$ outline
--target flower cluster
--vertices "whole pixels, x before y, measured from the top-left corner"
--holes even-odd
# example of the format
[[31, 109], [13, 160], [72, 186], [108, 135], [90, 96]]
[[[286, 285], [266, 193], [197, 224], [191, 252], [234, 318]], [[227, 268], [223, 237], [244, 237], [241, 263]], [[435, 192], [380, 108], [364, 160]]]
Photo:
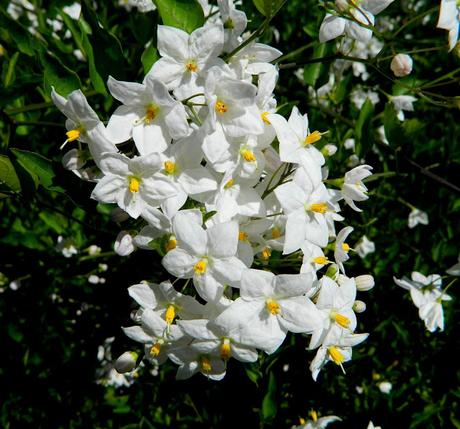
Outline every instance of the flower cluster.
[[[356, 211], [362, 211], [356, 204], [368, 199], [364, 180], [371, 175], [371, 166], [359, 165], [338, 178], [328, 179], [327, 158], [332, 152], [324, 144], [324, 131], [310, 129], [307, 115], [294, 106], [288, 120], [277, 113], [277, 103], [273, 94], [279, 71], [272, 62], [282, 54], [277, 49], [254, 41], [242, 44], [246, 21], [245, 13], [235, 9], [232, 0], [218, 0], [219, 13], [190, 34], [173, 27], [159, 25], [157, 37], [160, 57], [141, 83], [118, 81], [110, 76], [107, 83], [112, 96], [120, 102], [105, 127], [81, 91], [75, 91], [66, 99], [53, 90], [52, 97], [56, 105], [67, 117], [67, 142], [79, 141], [78, 147], [65, 154], [66, 165], [83, 179], [97, 182], [91, 196], [99, 202], [117, 204], [122, 213], [115, 216], [139, 219], [117, 239], [119, 254], [127, 255], [136, 249], [158, 250], [162, 257], [162, 265], [175, 280], [156, 284], [145, 282], [131, 286], [128, 293], [141, 306], [132, 317], [137, 324], [123, 329], [126, 335], [145, 346], [145, 358], [158, 365], [169, 359], [179, 366], [176, 378], [185, 379], [199, 372], [214, 380], [223, 379], [229, 358], [255, 363], [259, 352], [274, 353], [281, 345], [289, 332], [310, 335], [309, 349], [317, 351], [310, 367], [314, 380], [325, 364], [332, 362], [339, 366], [351, 359], [352, 347], [366, 339], [367, 335], [355, 333], [357, 323], [356, 314], [365, 310], [365, 303], [356, 299], [357, 292], [373, 288], [373, 278], [368, 275], [347, 277], [344, 266], [352, 250], [346, 239], [353, 230], [349, 225], [336, 230], [336, 223], [345, 221], [340, 211], [342, 201]], [[278, 272], [288, 267], [288, 274]]]

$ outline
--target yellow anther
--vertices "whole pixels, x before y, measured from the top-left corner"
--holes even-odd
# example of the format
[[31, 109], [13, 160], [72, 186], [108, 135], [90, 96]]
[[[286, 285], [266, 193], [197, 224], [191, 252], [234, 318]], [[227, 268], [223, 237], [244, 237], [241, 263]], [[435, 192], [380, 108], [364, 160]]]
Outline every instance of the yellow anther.
[[166, 310], [165, 316], [165, 320], [168, 325], [172, 324], [174, 320], [176, 314], [175, 313], [175, 309], [174, 305], [170, 304], [169, 304]]
[[186, 69], [191, 72], [197, 72], [198, 70], [198, 66], [195, 60], [188, 60], [185, 65]]
[[135, 193], [139, 192], [141, 181], [140, 179], [134, 176], [130, 176], [129, 179], [129, 190], [131, 193]]
[[154, 120], [158, 114], [159, 108], [153, 105], [149, 105], [146, 110], [146, 114], [144, 120], [146, 124], [148, 124]]
[[313, 262], [320, 265], [324, 265], [330, 262], [327, 257], [323, 256], [318, 256], [313, 259]]
[[200, 260], [195, 264], [193, 268], [195, 273], [199, 275], [201, 275], [205, 273], [207, 265], [207, 262], [204, 260]]
[[224, 338], [222, 341], [222, 343], [220, 349], [220, 355], [223, 360], [228, 360], [231, 356], [231, 352], [230, 341], [228, 338]]
[[159, 341], [152, 346], [150, 350], [150, 354], [152, 357], [156, 357], [160, 354], [161, 350], [161, 344]]
[[235, 182], [234, 183], [234, 179], [230, 179], [224, 186], [224, 189], [228, 189], [232, 187], [233, 186]]
[[350, 248], [350, 246], [346, 243], [342, 243], [342, 248], [345, 252], [349, 252]]
[[281, 237], [282, 234], [281, 233], [280, 229], [276, 227], [274, 227], [271, 232], [271, 235], [273, 239], [277, 239], [277, 238]]
[[171, 236], [168, 241], [165, 247], [166, 251], [168, 252], [176, 248], [177, 244], [177, 241], [174, 236]]
[[304, 425], [306, 424], [306, 420], [304, 418], [300, 417], [299, 420], [300, 425]]
[[348, 329], [351, 323], [349, 318], [339, 313], [333, 311], [332, 313], [331, 311], [331, 319], [337, 323], [337, 324], [346, 329]]
[[228, 107], [225, 103], [221, 101], [217, 101], [215, 105], [215, 109], [217, 113], [222, 114], [226, 113], [228, 111]]
[[309, 414], [310, 414], [310, 416], [314, 422], [317, 422], [318, 418], [317, 412], [315, 410], [311, 410]]
[[241, 154], [245, 161], [250, 162], [255, 162], [256, 160], [256, 158], [253, 152], [254, 151], [252, 151], [248, 149], [243, 149], [242, 151], [241, 149]]
[[269, 112], [265, 111], [262, 114], [261, 112], [261, 117], [264, 123], [268, 125], [271, 125], [271, 123], [268, 118]]
[[248, 234], [246, 232], [242, 231], [240, 231], [238, 237], [240, 241], [247, 241], [248, 239]]
[[67, 140], [67, 142], [71, 142], [77, 140], [81, 135], [81, 130], [79, 129], [73, 129], [66, 132]]
[[167, 160], [167, 161], [164, 162], [164, 169], [167, 174], [171, 175], [175, 174], [176, 170], [176, 166], [175, 162]]
[[310, 145], [315, 143], [321, 139], [322, 137], [321, 133], [318, 131], [314, 131], [314, 132], [310, 134], [305, 138], [304, 143], [306, 145]]
[[271, 298], [270, 298], [266, 300], [266, 306], [267, 310], [273, 315], [276, 315], [280, 313], [280, 307], [277, 301]]
[[381, 375], [375, 372], [373, 372], [372, 375], [373, 380], [376, 381], [380, 379], [381, 377]]
[[271, 254], [271, 250], [267, 247], [262, 250], [261, 255], [262, 259], [266, 261], [270, 258]]
[[328, 350], [328, 353], [331, 358], [337, 365], [341, 365], [344, 361], [345, 358], [344, 358], [343, 354], [339, 351], [337, 347], [333, 346], [329, 346], [327, 350]]
[[311, 204], [309, 209], [314, 212], [322, 214], [325, 214], [327, 211], [327, 204], [325, 203], [313, 203], [315, 204]]
[[201, 368], [204, 373], [210, 373], [212, 369], [211, 363], [209, 358], [205, 357], [202, 357], [200, 363]]

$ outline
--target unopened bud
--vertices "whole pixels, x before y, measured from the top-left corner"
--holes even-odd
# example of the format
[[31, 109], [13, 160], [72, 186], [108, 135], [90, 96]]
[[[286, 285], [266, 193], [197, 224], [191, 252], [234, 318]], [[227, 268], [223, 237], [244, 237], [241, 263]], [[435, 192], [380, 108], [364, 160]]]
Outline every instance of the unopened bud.
[[134, 242], [133, 236], [127, 231], [121, 231], [118, 235], [115, 242], [114, 247], [115, 252], [120, 256], [127, 256], [133, 252], [136, 248]]
[[128, 351], [123, 353], [123, 354], [119, 356], [114, 365], [115, 368], [118, 373], [124, 373], [131, 372], [136, 367], [136, 363], [138, 358], [138, 354], [136, 352]]
[[357, 290], [362, 292], [371, 290], [374, 286], [375, 284], [373, 276], [369, 275], [361, 275], [356, 277], [355, 276], [356, 287], [357, 285]]
[[321, 151], [324, 156], [333, 156], [337, 151], [337, 146], [336, 146], [332, 144], [328, 144], [324, 146]]
[[363, 301], [359, 300], [356, 300], [353, 305], [353, 311], [356, 313], [361, 313], [365, 311], [366, 309], [366, 305]]
[[412, 72], [413, 62], [412, 58], [406, 54], [397, 54], [392, 60], [390, 67], [396, 77], [403, 77], [408, 75]]

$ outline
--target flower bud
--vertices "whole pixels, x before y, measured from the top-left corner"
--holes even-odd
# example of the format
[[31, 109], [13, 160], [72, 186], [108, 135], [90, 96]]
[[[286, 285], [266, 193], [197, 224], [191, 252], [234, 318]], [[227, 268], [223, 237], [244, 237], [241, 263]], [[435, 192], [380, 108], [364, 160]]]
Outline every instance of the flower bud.
[[405, 54], [397, 54], [392, 60], [390, 67], [396, 77], [403, 77], [408, 75], [411, 73], [413, 65], [413, 60], [409, 55]]
[[70, 170], [77, 170], [83, 167], [86, 162], [86, 158], [84, 152], [80, 150], [76, 149], [72, 149], [63, 155], [62, 164], [65, 169]]
[[138, 354], [136, 352], [128, 351], [123, 353], [123, 354], [119, 356], [114, 365], [115, 368], [118, 373], [124, 373], [132, 371], [136, 366], [136, 362], [138, 358]]
[[356, 287], [357, 285], [357, 290], [362, 292], [364, 291], [368, 291], [373, 288], [375, 284], [373, 276], [369, 275], [362, 275], [355, 277]]
[[328, 144], [324, 146], [321, 151], [324, 156], [333, 156], [337, 151], [337, 146], [336, 146], [332, 144]]
[[353, 311], [356, 313], [361, 313], [365, 311], [366, 309], [366, 305], [363, 301], [359, 300], [356, 300], [353, 305]]
[[388, 394], [391, 392], [392, 388], [392, 383], [391, 383], [387, 381], [384, 381], [378, 384], [379, 390], [383, 393]]
[[127, 256], [133, 252], [136, 248], [133, 237], [128, 231], [121, 231], [118, 235], [115, 242], [114, 247], [115, 252], [120, 256]]

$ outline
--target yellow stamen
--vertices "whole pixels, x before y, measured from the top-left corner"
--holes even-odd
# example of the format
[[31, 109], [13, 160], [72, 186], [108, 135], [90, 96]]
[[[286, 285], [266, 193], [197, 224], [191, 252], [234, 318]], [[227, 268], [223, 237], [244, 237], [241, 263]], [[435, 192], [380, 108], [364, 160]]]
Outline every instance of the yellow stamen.
[[149, 105], [146, 110], [146, 114], [144, 120], [146, 124], [150, 124], [156, 117], [158, 113], [159, 109], [159, 108], [153, 105]]
[[279, 228], [275, 227], [272, 230], [271, 235], [273, 239], [277, 239], [277, 238], [281, 237], [281, 232]]
[[235, 183], [233, 179], [231, 179], [224, 185], [224, 189], [228, 189], [232, 187], [234, 184]]
[[339, 351], [337, 347], [333, 346], [329, 346], [328, 348], [328, 352], [331, 358], [337, 365], [341, 365], [344, 361], [345, 358], [344, 358], [343, 354]]
[[224, 103], [221, 101], [217, 101], [215, 105], [215, 109], [217, 113], [221, 114], [225, 114], [228, 110], [228, 106]]
[[246, 162], [255, 162], [256, 160], [256, 158], [253, 152], [254, 151], [252, 151], [248, 149], [243, 149], [242, 151], [241, 149], [241, 154]]
[[313, 421], [316, 422], [317, 422], [318, 418], [317, 412], [315, 410], [311, 410], [310, 413], [310, 415]]
[[206, 373], [210, 373], [212, 369], [211, 363], [209, 358], [205, 357], [202, 357], [200, 363], [202, 371]]
[[350, 319], [343, 315], [339, 313], [335, 312], [331, 312], [331, 319], [337, 323], [337, 324], [346, 329], [348, 329], [350, 325]]
[[152, 346], [150, 350], [150, 354], [152, 357], [156, 357], [160, 354], [161, 350], [161, 344], [159, 341]]
[[131, 193], [135, 193], [139, 192], [141, 181], [139, 178], [132, 176], [130, 176], [129, 179], [129, 190]]
[[322, 137], [321, 133], [318, 131], [314, 131], [314, 132], [310, 134], [305, 138], [304, 143], [306, 145], [310, 145], [315, 143], [321, 139]]
[[222, 341], [222, 343], [220, 349], [220, 355], [223, 360], [228, 360], [231, 356], [231, 352], [230, 341], [228, 338], [224, 338]]
[[240, 241], [247, 241], [248, 237], [248, 234], [246, 232], [242, 231], [239, 232], [239, 237], [238, 237]]
[[324, 214], [326, 213], [327, 209], [327, 204], [325, 203], [315, 203], [310, 206], [310, 210], [317, 213]]
[[81, 130], [79, 129], [73, 129], [66, 132], [67, 140], [67, 142], [71, 142], [77, 140], [81, 135]]
[[191, 72], [196, 72], [198, 71], [198, 67], [196, 61], [194, 60], [188, 60], [186, 64], [185, 65], [186, 69]]
[[342, 243], [342, 248], [345, 252], [349, 252], [350, 248], [350, 246], [346, 243]]
[[175, 309], [174, 305], [170, 304], [169, 304], [166, 310], [165, 316], [165, 320], [168, 325], [172, 324], [173, 320], [174, 322], [175, 314]]
[[271, 123], [268, 118], [269, 112], [266, 111], [261, 114], [261, 117], [264, 123], [268, 125], [271, 125]]
[[271, 250], [267, 247], [262, 250], [261, 255], [262, 259], [266, 261], [270, 258], [271, 254]]
[[306, 424], [306, 420], [304, 418], [300, 417], [299, 420], [300, 425], [304, 425]]
[[165, 247], [166, 251], [168, 252], [176, 248], [177, 244], [177, 241], [174, 236], [171, 236], [168, 241]]
[[269, 312], [273, 315], [276, 315], [280, 313], [280, 307], [277, 301], [271, 298], [270, 297], [267, 301], [266, 299], [266, 307]]
[[320, 265], [324, 265], [330, 262], [327, 257], [323, 256], [318, 256], [313, 259], [313, 262]]
[[176, 166], [175, 162], [167, 160], [167, 161], [164, 162], [164, 169], [167, 174], [171, 175], [175, 174], [176, 170]]
[[207, 262], [204, 260], [200, 260], [195, 264], [193, 268], [196, 274], [201, 275], [205, 273], [207, 265]]

